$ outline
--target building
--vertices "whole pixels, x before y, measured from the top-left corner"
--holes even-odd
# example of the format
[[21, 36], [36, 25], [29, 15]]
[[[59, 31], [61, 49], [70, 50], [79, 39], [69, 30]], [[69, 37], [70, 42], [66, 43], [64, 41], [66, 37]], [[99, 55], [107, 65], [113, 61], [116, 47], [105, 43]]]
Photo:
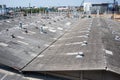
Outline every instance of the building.
[[84, 6], [84, 12], [87, 12], [85, 13], [90, 12], [91, 12], [92, 4], [90, 3], [85, 3], [83, 4]]
[[109, 3], [103, 3], [101, 4], [92, 4], [91, 13], [96, 14], [97, 12], [98, 9], [99, 11], [99, 13], [102, 14], [109, 11], [108, 10]]
[[119, 12], [118, 2], [116, 0], [115, 5], [115, 7], [113, 3], [106, 3], [96, 4], [92, 4], [91, 12], [94, 14], [96, 14], [99, 9], [99, 11], [100, 14], [107, 13], [112, 13], [113, 11], [117, 13], [118, 12]]
[[69, 7], [65, 6], [61, 6], [57, 8], [59, 12], [60, 10], [61, 12], [64, 11], [62, 12], [67, 11], [69, 10]]
[[[2, 72], [0, 72], [0, 79], [5, 80], [27, 80], [23, 77], [18, 79], [18, 77], [22, 77], [19, 75], [24, 75], [24, 73], [29, 74], [29, 72], [33, 74], [35, 73], [38, 74], [42, 74], [45, 76], [43, 80], [49, 80], [47, 75], [50, 75], [64, 78], [66, 79], [50, 79], [53, 80], [120, 80], [120, 37], [119, 30], [120, 32], [119, 23], [114, 21], [113, 21], [109, 19], [99, 18], [89, 18], [83, 19], [69, 18], [65, 16], [57, 16], [53, 14], [52, 16], [52, 13], [49, 19], [39, 19], [42, 15], [23, 18], [23, 17], [13, 19], [15, 20], [8, 19], [10, 20], [5, 20], [0, 22], [0, 64], [2, 64], [11, 68], [17, 71], [22, 74], [17, 75], [13, 75], [11, 76], [10, 74], [2, 75]], [[21, 23], [22, 21], [22, 26], [19, 26], [19, 22]]]
[[6, 7], [7, 9], [6, 5], [0, 5], [0, 15], [3, 15], [7, 13], [7, 10]]

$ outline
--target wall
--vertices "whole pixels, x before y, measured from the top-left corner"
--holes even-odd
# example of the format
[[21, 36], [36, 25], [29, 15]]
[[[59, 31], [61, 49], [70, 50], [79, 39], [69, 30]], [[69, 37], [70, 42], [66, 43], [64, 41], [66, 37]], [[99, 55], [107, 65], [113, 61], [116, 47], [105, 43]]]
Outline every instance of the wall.
[[81, 71], [83, 72], [79, 71], [68, 71], [54, 72], [43, 72], [43, 73], [56, 76], [60, 77], [67, 78], [66, 80], [68, 79], [69, 80], [120, 80], [120, 75], [107, 71], [101, 71], [103, 70], [99, 71]]

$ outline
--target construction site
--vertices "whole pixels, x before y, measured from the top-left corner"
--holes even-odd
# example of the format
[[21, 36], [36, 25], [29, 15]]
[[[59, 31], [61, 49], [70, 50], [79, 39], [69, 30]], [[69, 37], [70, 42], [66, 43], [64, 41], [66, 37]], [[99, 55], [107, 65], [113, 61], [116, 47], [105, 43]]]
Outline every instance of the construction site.
[[[83, 7], [84, 12], [80, 12], [78, 8], [64, 8], [59, 7], [58, 11], [47, 11], [36, 13], [32, 13], [24, 15], [17, 16], [13, 15], [14, 16], [5, 19], [6, 15], [1, 15], [0, 24], [0, 80], [120, 80], [120, 62], [119, 64], [120, 58], [120, 18], [119, 9], [115, 11], [115, 7], [112, 12], [104, 7], [109, 4], [94, 4], [86, 3], [84, 4], [84, 0], [81, 5], [87, 5]], [[91, 6], [93, 6], [92, 11]]]

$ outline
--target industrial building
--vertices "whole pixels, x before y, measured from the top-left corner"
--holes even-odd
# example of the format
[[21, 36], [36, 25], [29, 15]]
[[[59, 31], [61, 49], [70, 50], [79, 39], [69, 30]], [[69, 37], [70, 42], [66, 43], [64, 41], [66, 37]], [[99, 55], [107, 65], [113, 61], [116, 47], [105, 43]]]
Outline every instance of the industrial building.
[[[86, 18], [88, 17], [83, 18], [77, 17], [70, 17], [75, 15], [74, 14], [69, 17], [67, 16], [68, 12], [67, 13], [68, 8], [59, 8], [60, 10], [64, 10], [66, 11], [61, 14], [56, 12], [50, 12], [46, 14], [42, 14], [40, 13], [35, 15], [15, 17], [16, 18], [0, 20], [0, 80], [120, 80], [120, 62], [119, 64], [120, 58], [120, 22], [114, 21], [114, 20], [102, 17], [102, 18], [98, 17]], [[85, 4], [84, 5], [84, 11], [88, 14], [94, 13], [96, 14], [98, 9], [100, 13], [105, 13], [108, 9], [109, 4], [105, 3], [106, 4], [95, 4], [87, 3]]]
[[119, 25], [120, 23], [112, 20], [111, 19], [99, 18], [86, 18], [82, 19], [74, 18], [69, 18], [64, 15], [59, 15], [51, 13], [48, 19], [42, 17], [46, 16], [44, 15], [33, 16], [29, 17], [29, 16], [12, 19], [2, 20], [0, 22], [0, 65], [1, 63], [0, 70], [0, 79], [3, 80], [119, 80], [120, 78], [120, 63], [119, 65], [120, 57], [120, 35], [119, 31], [120, 31]]
[[109, 9], [109, 7], [108, 9], [109, 3], [103, 3], [101, 4], [92, 4], [92, 6], [91, 13], [96, 14], [97, 12], [98, 9], [100, 14], [107, 13]]

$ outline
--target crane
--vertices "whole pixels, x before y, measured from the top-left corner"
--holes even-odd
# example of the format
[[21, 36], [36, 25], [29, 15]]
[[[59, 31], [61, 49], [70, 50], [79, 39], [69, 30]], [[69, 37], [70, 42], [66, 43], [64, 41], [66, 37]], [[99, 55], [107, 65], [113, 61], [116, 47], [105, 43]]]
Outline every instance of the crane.
[[83, 5], [85, 0], [82, 1], [80, 6], [82, 6]]

